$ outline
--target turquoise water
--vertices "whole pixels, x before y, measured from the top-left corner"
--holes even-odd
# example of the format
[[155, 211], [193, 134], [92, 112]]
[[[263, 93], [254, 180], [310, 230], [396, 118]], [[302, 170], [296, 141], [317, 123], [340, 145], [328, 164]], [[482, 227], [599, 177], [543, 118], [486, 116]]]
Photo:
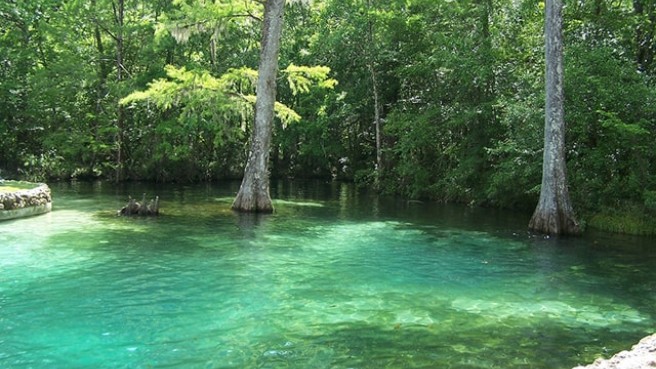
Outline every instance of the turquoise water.
[[[273, 187], [277, 212], [268, 216], [239, 215], [228, 210], [239, 183], [183, 187], [111, 186], [110, 184], [53, 184], [54, 207], [51, 213], [37, 217], [0, 223], [0, 368], [518, 368], [568, 368], [629, 347], [641, 337], [656, 330], [656, 249], [653, 240], [594, 234], [578, 239], [556, 240], [530, 236], [525, 230], [528, 215], [378, 198], [339, 184], [280, 184]], [[113, 216], [131, 194], [139, 198], [142, 192], [161, 195], [162, 217], [130, 219]]]

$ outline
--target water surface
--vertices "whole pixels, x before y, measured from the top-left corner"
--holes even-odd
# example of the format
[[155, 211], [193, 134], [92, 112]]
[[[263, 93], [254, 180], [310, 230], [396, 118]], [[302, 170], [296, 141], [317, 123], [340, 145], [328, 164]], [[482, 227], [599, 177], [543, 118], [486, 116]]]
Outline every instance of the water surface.
[[[656, 250], [651, 239], [592, 234], [583, 238], [558, 240], [532, 236], [526, 232], [527, 214], [379, 198], [342, 184], [282, 183], [272, 186], [277, 212], [269, 216], [238, 215], [228, 209], [239, 183], [187, 186], [148, 186], [135, 184], [118, 187], [105, 183], [53, 184], [53, 212], [37, 217], [0, 223], [0, 368], [560, 368], [566, 368], [627, 348], [656, 327]], [[157, 218], [123, 218], [114, 216], [130, 194], [139, 198], [143, 192], [160, 195], [163, 215]]]

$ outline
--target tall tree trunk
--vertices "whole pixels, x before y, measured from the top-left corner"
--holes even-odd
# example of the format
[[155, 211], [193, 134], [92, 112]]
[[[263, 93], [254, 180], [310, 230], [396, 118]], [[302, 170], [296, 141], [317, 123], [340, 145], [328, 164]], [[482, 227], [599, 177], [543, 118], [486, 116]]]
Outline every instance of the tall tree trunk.
[[[115, 17], [115, 21], [117, 25], [116, 40], [116, 54], [117, 76], [117, 81], [120, 85], [124, 78], [124, 65], [123, 61], [124, 37], [123, 29], [124, 23], [124, 0], [118, 0], [118, 5], [113, 3]], [[117, 115], [116, 120], [117, 124], [116, 147], [116, 182], [121, 181], [123, 176], [123, 169], [124, 125], [124, 110], [122, 105], [117, 102]]]
[[266, 0], [262, 34], [261, 47], [256, 96], [254, 127], [251, 139], [249, 156], [241, 186], [232, 206], [233, 210], [248, 212], [273, 212], [273, 207], [270, 195], [269, 170], [269, 161], [276, 96], [276, 77], [278, 69], [278, 59], [284, 12], [285, 0]]
[[382, 132], [381, 121], [381, 117], [380, 98], [378, 88], [378, 84], [376, 72], [373, 65], [371, 63], [369, 66], [371, 76], [372, 84], [372, 90], [374, 101], [374, 121], [375, 129], [376, 151], [376, 166], [375, 170], [376, 174], [376, 186], [379, 187], [379, 179], [381, 174], [382, 168], [382, 143], [381, 138]]
[[646, 72], [650, 71], [654, 56], [653, 43], [656, 31], [656, 16], [654, 6], [651, 1], [639, 0], [634, 0], [633, 2], [635, 15], [638, 17], [638, 23], [636, 27], [636, 59], [639, 70]]
[[[93, 137], [96, 142], [101, 141], [99, 133], [99, 128], [101, 124], [101, 117], [103, 113], [103, 101], [107, 92], [107, 79], [111, 71], [111, 66], [105, 60], [105, 52], [99, 20], [94, 17], [95, 26], [94, 29], [94, 37], [96, 42], [96, 46], [98, 54], [97, 76], [98, 80], [96, 90], [95, 113], [95, 118], [93, 121]], [[97, 4], [96, 0], [91, 0], [91, 9], [94, 15], [98, 13]], [[92, 166], [97, 164], [97, 155], [96, 148], [93, 148]]]
[[580, 233], [580, 228], [575, 218], [569, 195], [566, 177], [564, 103], [563, 83], [564, 77], [563, 69], [562, 0], [546, 0], [545, 32], [546, 72], [546, 93], [544, 147], [542, 183], [539, 202], [529, 224], [530, 229], [538, 232], [555, 235], [576, 234]]
[[[375, 64], [375, 45], [374, 25], [369, 14], [368, 13], [367, 42], [369, 48], [365, 51], [368, 61], [367, 66], [370, 73], [372, 85], [372, 91], [374, 102], [374, 117], [375, 139], [376, 150], [375, 179], [374, 184], [377, 190], [380, 186], [380, 180], [382, 173], [382, 126], [381, 107], [378, 80]], [[367, 0], [367, 9], [370, 10], [372, 6], [372, 0]]]

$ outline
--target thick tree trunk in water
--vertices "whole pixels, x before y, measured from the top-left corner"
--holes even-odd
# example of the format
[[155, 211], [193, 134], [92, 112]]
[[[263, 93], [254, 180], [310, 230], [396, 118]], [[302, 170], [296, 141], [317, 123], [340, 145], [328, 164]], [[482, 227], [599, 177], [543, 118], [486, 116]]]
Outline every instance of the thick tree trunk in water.
[[285, 0], [266, 0], [265, 7], [257, 85], [255, 111], [254, 129], [251, 139], [249, 156], [241, 186], [232, 206], [233, 210], [248, 212], [273, 212], [273, 207], [269, 187], [269, 160], [276, 95], [276, 77], [278, 69], [278, 59], [283, 19]]
[[543, 170], [541, 190], [539, 202], [529, 224], [530, 229], [543, 233], [555, 235], [580, 233], [580, 228], [575, 218], [568, 191], [566, 176], [565, 149], [565, 136], [563, 78], [563, 50], [562, 27], [562, 0], [546, 0], [545, 40], [546, 44], [546, 95]]

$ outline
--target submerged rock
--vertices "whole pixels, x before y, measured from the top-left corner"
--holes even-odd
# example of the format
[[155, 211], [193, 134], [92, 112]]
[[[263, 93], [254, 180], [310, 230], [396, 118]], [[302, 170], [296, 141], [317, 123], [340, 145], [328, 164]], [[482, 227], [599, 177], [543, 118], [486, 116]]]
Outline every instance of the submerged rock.
[[644, 338], [637, 344], [633, 346], [631, 350], [618, 353], [609, 359], [600, 358], [590, 365], [584, 366], [578, 366], [573, 369], [656, 369], [656, 334]]

